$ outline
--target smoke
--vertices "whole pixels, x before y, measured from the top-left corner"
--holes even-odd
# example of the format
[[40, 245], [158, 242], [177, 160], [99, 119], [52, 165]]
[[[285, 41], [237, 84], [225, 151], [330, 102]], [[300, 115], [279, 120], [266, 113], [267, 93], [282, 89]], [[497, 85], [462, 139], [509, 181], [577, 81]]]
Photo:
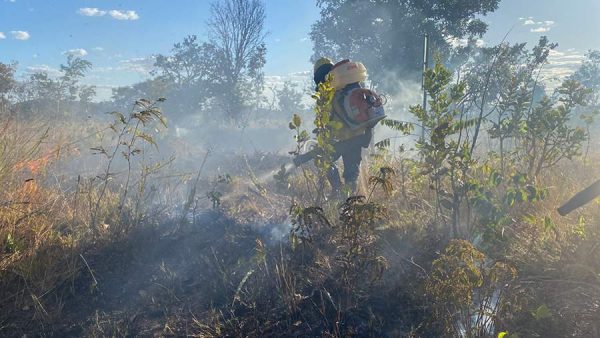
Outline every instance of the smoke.
[[[410, 111], [410, 107], [422, 103], [422, 87], [420, 83], [413, 80], [404, 78], [394, 73], [389, 73], [386, 78], [382, 79], [383, 88], [395, 88], [393, 92], [383, 94], [388, 101], [384, 106], [387, 117], [390, 119], [407, 122], [415, 122], [413, 117]], [[380, 125], [376, 128], [375, 137], [375, 142], [385, 139], [390, 138], [393, 151], [403, 144], [410, 144], [415, 139], [411, 135], [406, 136], [399, 132]]]
[[264, 239], [268, 245], [274, 245], [282, 242], [288, 239], [292, 226], [290, 222], [287, 221], [283, 223], [267, 224], [259, 225], [255, 226], [255, 230], [261, 235], [262, 239]]
[[421, 84], [411, 80], [403, 80], [399, 77], [395, 77], [394, 84], [386, 87], [391, 88], [398, 88], [397, 91], [392, 93], [387, 97], [388, 101], [386, 107], [386, 111], [389, 111], [388, 116], [391, 118], [404, 120], [410, 117], [409, 107], [415, 105], [422, 103], [422, 93]]

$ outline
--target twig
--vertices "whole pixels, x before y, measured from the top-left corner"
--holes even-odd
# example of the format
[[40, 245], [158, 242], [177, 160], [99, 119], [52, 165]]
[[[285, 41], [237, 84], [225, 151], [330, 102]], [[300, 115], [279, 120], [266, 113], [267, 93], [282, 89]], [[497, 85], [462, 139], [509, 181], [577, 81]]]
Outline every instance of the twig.
[[81, 253], [78, 255], [81, 257], [85, 264], [88, 269], [88, 270], [94, 281], [94, 286], [96, 287], [98, 286], [98, 282], [94, 275], [94, 274], [89, 265], [87, 261]]
[[200, 167], [198, 171], [189, 195], [187, 200], [182, 211], [182, 214], [179, 225], [181, 226], [185, 221], [190, 208], [194, 200], [196, 193], [197, 185], [201, 176], [207, 160], [212, 150], [208, 149], [204, 157]]

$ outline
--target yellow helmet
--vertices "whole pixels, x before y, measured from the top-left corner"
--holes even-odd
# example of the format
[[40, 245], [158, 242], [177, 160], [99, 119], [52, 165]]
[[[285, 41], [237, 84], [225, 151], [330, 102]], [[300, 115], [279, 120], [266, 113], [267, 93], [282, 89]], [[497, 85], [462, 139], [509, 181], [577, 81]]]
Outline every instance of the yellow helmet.
[[316, 72], [321, 66], [326, 65], [333, 65], [333, 63], [329, 58], [325, 57], [321, 57], [315, 62], [313, 72]]

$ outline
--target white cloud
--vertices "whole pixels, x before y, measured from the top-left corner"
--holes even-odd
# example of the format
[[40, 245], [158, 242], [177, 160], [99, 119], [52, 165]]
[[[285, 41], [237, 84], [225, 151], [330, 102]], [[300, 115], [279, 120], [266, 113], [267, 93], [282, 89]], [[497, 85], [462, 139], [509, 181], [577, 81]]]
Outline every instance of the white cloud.
[[453, 48], [466, 47], [468, 44], [468, 39], [464, 38], [459, 38], [450, 35], [450, 36], [445, 37], [446, 42], [452, 46]]
[[296, 85], [301, 86], [306, 82], [312, 83], [312, 70], [307, 70], [303, 71], [299, 71], [286, 74], [282, 75], [265, 75], [265, 82], [268, 86], [276, 88], [280, 88], [284, 82], [289, 81]]
[[538, 28], [533, 28], [529, 31], [531, 32], [538, 33], [542, 33], [550, 31], [550, 27], [536, 27]]
[[11, 33], [14, 39], [19, 40], [27, 40], [30, 38], [30, 34], [26, 31], [11, 31]]
[[94, 47], [93, 50], [96, 51], [104, 51], [104, 48], [102, 47]]
[[486, 42], [482, 39], [474, 39], [470, 40], [467, 38], [458, 38], [454, 36], [450, 35], [449, 35], [445, 37], [445, 41], [453, 48], [462, 48], [470, 46], [474, 46], [478, 48], [483, 48], [486, 44]]
[[91, 72], [94, 73], [107, 73], [111, 72], [119, 70], [118, 69], [114, 67], [110, 66], [102, 67], [96, 67], [92, 68]]
[[125, 11], [117, 10], [104, 10], [97, 8], [91, 8], [81, 8], [77, 11], [80, 15], [92, 17], [99, 17], [107, 15], [107, 14], [111, 17], [118, 20], [135, 20], [139, 19], [139, 15], [135, 11], [131, 10], [123, 10]]
[[2, 32], [0, 32], [0, 41], [2, 39], [6, 39], [6, 37], [4, 33]]
[[95, 84], [96, 88], [96, 97], [92, 100], [95, 102], [100, 102], [110, 100], [112, 96], [112, 90], [116, 88], [123, 87], [118, 85], [104, 84]]
[[61, 54], [67, 55], [80, 56], [85, 56], [89, 53], [84, 49], [80, 48], [76, 49], [72, 49], [67, 51], [65, 51]]
[[39, 65], [27, 66], [25, 73], [31, 75], [29, 74], [38, 73], [46, 73], [51, 77], [57, 77], [61, 75], [61, 71], [57, 69], [44, 64]]
[[154, 68], [155, 58], [153, 57], [144, 57], [142, 58], [134, 58], [120, 61], [120, 69], [137, 73], [143, 75], [150, 76], [150, 71]]
[[106, 13], [106, 11], [98, 9], [99, 8], [80, 8], [78, 11], [79, 14], [85, 16], [104, 16]]
[[533, 20], [533, 17], [529, 17], [523, 24], [525, 26], [531, 26], [535, 25], [536, 27], [531, 28], [529, 32], [538, 33], [544, 33], [550, 31], [552, 26], [555, 24], [555, 21], [550, 20], [542, 21], [537, 21], [537, 22]]
[[307, 70], [305, 71], [295, 72], [288, 74], [292, 77], [303, 77], [312, 76], [313, 74], [313, 72], [309, 70]]
[[552, 50], [549, 53], [548, 62], [542, 69], [540, 78], [550, 92], [557, 88], [564, 79], [574, 73], [581, 64], [585, 57], [582, 53], [580, 53], [575, 50], [560, 51]]
[[308, 41], [308, 37], [303, 37], [305, 38], [301, 38], [300, 41], [300, 42], [304, 42]]
[[278, 75], [266, 75], [264, 78], [267, 83], [283, 83], [283, 77]]
[[119, 20], [135, 20], [139, 19], [139, 18], [138, 14], [134, 11], [130, 10], [127, 11], [111, 10], [107, 13], [113, 18]]

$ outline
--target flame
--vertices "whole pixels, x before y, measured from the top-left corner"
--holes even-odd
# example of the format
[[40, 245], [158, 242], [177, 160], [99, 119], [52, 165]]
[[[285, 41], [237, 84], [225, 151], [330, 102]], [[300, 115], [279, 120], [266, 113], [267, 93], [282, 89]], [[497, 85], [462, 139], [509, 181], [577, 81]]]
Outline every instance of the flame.
[[28, 170], [32, 174], [37, 174], [44, 168], [45, 168], [53, 157], [58, 157], [59, 153], [59, 149], [56, 149], [38, 158], [30, 160], [26, 160], [18, 162], [14, 167], [14, 170], [18, 171], [19, 170]]

